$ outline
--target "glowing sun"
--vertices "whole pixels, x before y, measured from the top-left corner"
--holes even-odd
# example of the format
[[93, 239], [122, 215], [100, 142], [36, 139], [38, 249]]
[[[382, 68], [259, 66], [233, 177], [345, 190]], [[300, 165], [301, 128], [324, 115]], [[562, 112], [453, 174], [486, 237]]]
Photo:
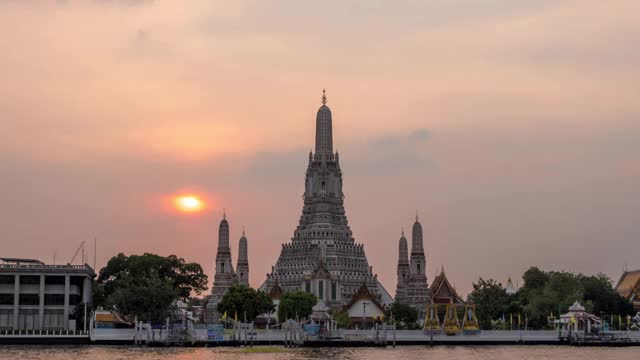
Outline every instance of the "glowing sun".
[[185, 195], [183, 196], [178, 196], [174, 199], [174, 203], [177, 209], [183, 212], [198, 212], [204, 209], [204, 202], [198, 197], [194, 195]]

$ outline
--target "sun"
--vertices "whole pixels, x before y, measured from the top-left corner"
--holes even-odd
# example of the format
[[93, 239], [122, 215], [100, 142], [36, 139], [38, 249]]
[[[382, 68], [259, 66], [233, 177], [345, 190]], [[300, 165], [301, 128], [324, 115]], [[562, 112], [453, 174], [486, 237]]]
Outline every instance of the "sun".
[[193, 212], [198, 212], [202, 211], [204, 207], [204, 203], [202, 199], [197, 196], [193, 195], [181, 195], [183, 196], [178, 196], [174, 198], [174, 203], [176, 207], [179, 211], [192, 213]]

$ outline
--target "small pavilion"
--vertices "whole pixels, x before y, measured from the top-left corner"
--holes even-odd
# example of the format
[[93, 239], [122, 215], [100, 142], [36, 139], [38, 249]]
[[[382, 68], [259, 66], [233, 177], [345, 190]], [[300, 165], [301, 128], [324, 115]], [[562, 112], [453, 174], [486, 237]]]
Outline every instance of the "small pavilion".
[[592, 314], [587, 313], [584, 306], [582, 306], [577, 300], [569, 309], [567, 313], [561, 315], [559, 320], [562, 330], [574, 333], [582, 332], [585, 334], [591, 334], [601, 327], [601, 322], [600, 318]]

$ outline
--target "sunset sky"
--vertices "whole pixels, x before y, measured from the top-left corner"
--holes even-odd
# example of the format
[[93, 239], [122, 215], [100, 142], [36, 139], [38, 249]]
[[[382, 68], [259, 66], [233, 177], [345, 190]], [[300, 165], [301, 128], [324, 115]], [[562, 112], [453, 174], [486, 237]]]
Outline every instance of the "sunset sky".
[[[333, 113], [334, 147], [340, 151], [347, 215], [357, 242], [363, 243], [371, 266], [392, 296], [395, 292], [398, 241], [402, 228], [410, 230], [417, 209], [424, 229], [429, 282], [443, 265], [452, 283], [465, 295], [479, 276], [505, 281], [509, 275], [515, 280], [532, 264], [545, 269], [607, 274], [616, 281], [625, 267], [640, 268], [640, 2], [636, 0], [416, 0], [306, 1], [116, 0], [72, 1], [0, 0], [0, 256], [35, 258], [66, 264], [84, 239], [93, 255], [93, 237], [98, 240], [98, 269], [117, 252], [173, 254], [201, 264], [212, 280], [218, 224], [226, 207], [234, 263], [243, 224], [248, 238], [252, 286], [259, 286], [278, 257], [282, 243], [290, 241], [301, 212], [307, 156], [314, 142], [315, 118], [324, 87]], [[174, 196], [195, 194], [204, 200], [202, 211], [176, 211]]]

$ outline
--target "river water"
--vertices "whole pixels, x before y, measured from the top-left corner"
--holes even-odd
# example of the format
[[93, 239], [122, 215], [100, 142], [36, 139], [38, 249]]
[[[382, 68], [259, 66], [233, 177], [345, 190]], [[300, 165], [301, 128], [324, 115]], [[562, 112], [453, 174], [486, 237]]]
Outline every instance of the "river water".
[[432, 359], [461, 360], [474, 359], [503, 360], [552, 359], [565, 360], [640, 359], [640, 347], [616, 348], [581, 348], [562, 346], [437, 346], [432, 348], [423, 346], [388, 348], [333, 348], [311, 349], [287, 349], [280, 347], [232, 348], [158, 348], [107, 346], [0, 346], [0, 359], [35, 360], [43, 359], [52, 360], [75, 360], [80, 359], [103, 360], [123, 360], [132, 359], [139, 360], [172, 359], [195, 360], [213, 359], [217, 360], [238, 359], [264, 360], [279, 359], [330, 359], [337, 360], [346, 359], [361, 360]]

